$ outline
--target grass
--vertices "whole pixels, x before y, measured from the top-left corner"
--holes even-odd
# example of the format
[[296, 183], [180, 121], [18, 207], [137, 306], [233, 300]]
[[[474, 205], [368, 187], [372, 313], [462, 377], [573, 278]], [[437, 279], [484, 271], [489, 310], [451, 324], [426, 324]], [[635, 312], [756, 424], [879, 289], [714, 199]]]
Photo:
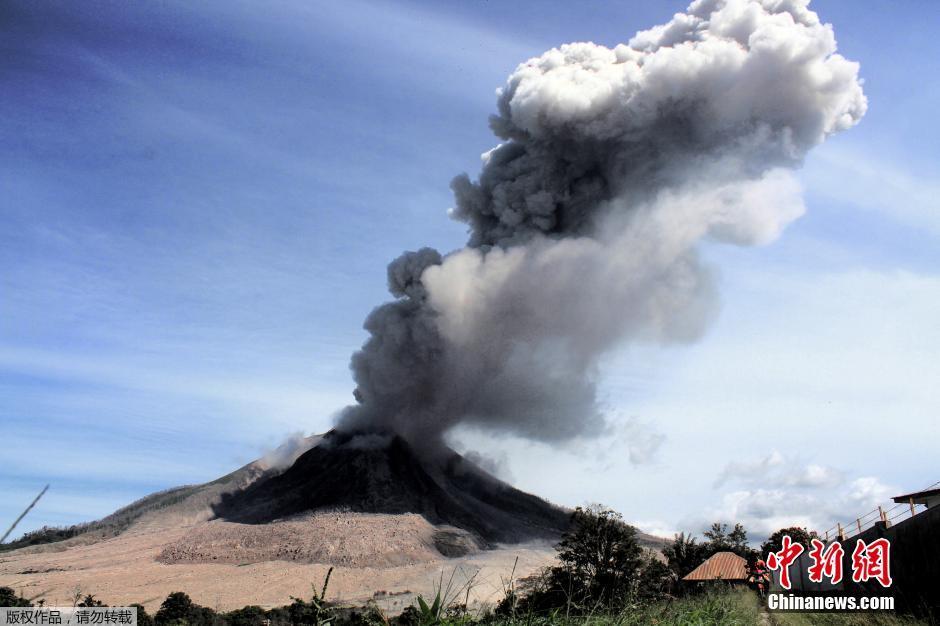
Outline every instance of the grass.
[[630, 626], [644, 624], [652, 624], [694, 626], [710, 624], [718, 624], [732, 626], [761, 624], [761, 608], [756, 594], [748, 590], [729, 590], [727, 591], [710, 591], [700, 596], [690, 597], [654, 604], [642, 609], [624, 614], [615, 623]]
[[771, 623], [774, 626], [917, 626], [929, 624], [928, 622], [901, 616], [897, 616], [891, 613], [858, 613], [772, 613]]
[[761, 621], [761, 608], [755, 593], [745, 590], [714, 590], [692, 597], [681, 598], [628, 609], [616, 614], [600, 613], [584, 616], [565, 616], [562, 611], [550, 616], [535, 616], [523, 615], [512, 618], [485, 620], [490, 624], [513, 626], [643, 626], [650, 625], [703, 626], [707, 625], [746, 626], [766, 623]]
[[[729, 590], [716, 589], [700, 595], [659, 602], [648, 606], [631, 609], [618, 614], [603, 614], [567, 617], [562, 613], [546, 617], [524, 616], [504, 620], [496, 619], [488, 624], [511, 626], [637, 626], [643, 625], [672, 626], [751, 626], [926, 626], [928, 622], [886, 613], [825, 614], [821, 613], [768, 613], [764, 611], [755, 593], [747, 589]], [[442, 626], [450, 626], [445, 618]]]

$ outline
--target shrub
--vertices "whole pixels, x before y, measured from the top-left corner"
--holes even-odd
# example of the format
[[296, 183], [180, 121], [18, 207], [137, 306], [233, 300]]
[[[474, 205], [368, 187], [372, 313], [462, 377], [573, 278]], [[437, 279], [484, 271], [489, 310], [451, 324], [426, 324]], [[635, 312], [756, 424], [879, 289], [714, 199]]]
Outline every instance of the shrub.
[[149, 615], [143, 605], [136, 603], [128, 605], [131, 607], [136, 607], [137, 611], [137, 626], [154, 626], [154, 621], [153, 617]]
[[225, 613], [221, 616], [224, 622], [229, 626], [261, 626], [267, 618], [267, 613], [261, 606], [251, 605]]
[[0, 606], [9, 607], [29, 607], [33, 606], [29, 601], [18, 594], [11, 587], [0, 587]]
[[649, 602], [664, 599], [670, 595], [677, 577], [668, 565], [657, 559], [650, 557], [646, 561], [638, 576], [635, 595], [640, 602]]
[[164, 601], [154, 617], [154, 622], [157, 626], [172, 625], [206, 626], [220, 622], [219, 617], [212, 609], [195, 604], [188, 595], [182, 592], [172, 592]]

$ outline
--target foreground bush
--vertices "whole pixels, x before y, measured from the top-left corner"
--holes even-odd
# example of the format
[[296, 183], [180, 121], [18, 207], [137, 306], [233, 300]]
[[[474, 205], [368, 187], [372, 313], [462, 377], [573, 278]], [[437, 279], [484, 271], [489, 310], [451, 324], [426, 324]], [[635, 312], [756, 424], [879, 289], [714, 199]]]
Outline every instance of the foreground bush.
[[28, 599], [22, 597], [9, 587], [0, 587], [0, 606], [7, 607], [29, 607], [33, 606]]

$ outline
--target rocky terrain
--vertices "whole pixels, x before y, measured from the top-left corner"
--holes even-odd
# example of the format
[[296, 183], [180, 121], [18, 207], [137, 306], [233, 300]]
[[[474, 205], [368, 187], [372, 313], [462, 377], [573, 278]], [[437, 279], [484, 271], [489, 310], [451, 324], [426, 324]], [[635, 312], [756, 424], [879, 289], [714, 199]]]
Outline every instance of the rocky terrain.
[[433, 526], [423, 516], [412, 514], [317, 513], [297, 519], [258, 525], [240, 524], [218, 520], [197, 526], [175, 541], [164, 547], [157, 559], [163, 563], [232, 563], [241, 565], [273, 560], [340, 565], [350, 567], [394, 567], [438, 560], [442, 557], [462, 556], [479, 551], [479, 544], [473, 535], [455, 527]]
[[[415, 562], [383, 566], [335, 565], [282, 558], [254, 561], [250, 558], [195, 559], [165, 563], [168, 550], [179, 555], [194, 544], [193, 537], [212, 540], [195, 542], [204, 558], [220, 539], [201, 525], [162, 529], [131, 529], [117, 537], [91, 543], [51, 544], [0, 554], [0, 586], [10, 586], [30, 598], [44, 598], [47, 605], [71, 605], [75, 593], [91, 593], [111, 605], [140, 602], [152, 613], [170, 592], [183, 590], [197, 603], [219, 610], [230, 610], [252, 604], [271, 607], [289, 604], [292, 597], [310, 598], [313, 588], [319, 589], [329, 568], [334, 567], [326, 599], [358, 607], [374, 599], [383, 610], [395, 613], [413, 602], [416, 594], [432, 595], [443, 574], [445, 581], [453, 574], [455, 586], [473, 579], [469, 597], [471, 604], [489, 603], [501, 597], [503, 586], [515, 569], [515, 576], [526, 576], [553, 562], [555, 552], [547, 542], [499, 546], [457, 558], [446, 558], [429, 549], [412, 552]], [[350, 533], [368, 532], [367, 528], [351, 522]], [[347, 551], [352, 560], [363, 559], [363, 554]]]

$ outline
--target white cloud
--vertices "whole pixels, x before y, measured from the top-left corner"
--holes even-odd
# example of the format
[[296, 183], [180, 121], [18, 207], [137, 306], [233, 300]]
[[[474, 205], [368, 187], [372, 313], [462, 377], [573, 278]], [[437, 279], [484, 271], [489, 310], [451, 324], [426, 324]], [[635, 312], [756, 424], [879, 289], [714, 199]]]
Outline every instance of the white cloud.
[[626, 446], [630, 462], [635, 465], [647, 464], [653, 462], [657, 452], [664, 442], [666, 438], [653, 424], [641, 422], [637, 417], [631, 417], [620, 428], [622, 440]]
[[715, 481], [715, 486], [719, 487], [729, 482], [748, 485], [759, 485], [767, 487], [815, 488], [838, 486], [843, 482], [843, 473], [834, 468], [813, 463], [801, 466], [792, 459], [788, 459], [776, 449], [764, 457], [749, 461], [728, 463]]
[[663, 520], [656, 519], [652, 520], [632, 520], [630, 523], [641, 531], [648, 534], [666, 539], [670, 539], [680, 532], [675, 526]]
[[787, 457], [775, 450], [763, 458], [727, 465], [720, 475], [721, 483], [743, 488], [721, 494], [719, 505], [711, 508], [702, 519], [702, 527], [713, 520], [744, 524], [751, 534], [751, 539], [760, 539], [781, 528], [797, 526], [823, 533], [838, 522], [845, 524], [874, 510], [878, 505], [887, 505], [890, 497], [897, 489], [884, 484], [877, 478], [868, 476], [847, 480], [844, 471], [817, 463], [801, 464], [793, 457]]

